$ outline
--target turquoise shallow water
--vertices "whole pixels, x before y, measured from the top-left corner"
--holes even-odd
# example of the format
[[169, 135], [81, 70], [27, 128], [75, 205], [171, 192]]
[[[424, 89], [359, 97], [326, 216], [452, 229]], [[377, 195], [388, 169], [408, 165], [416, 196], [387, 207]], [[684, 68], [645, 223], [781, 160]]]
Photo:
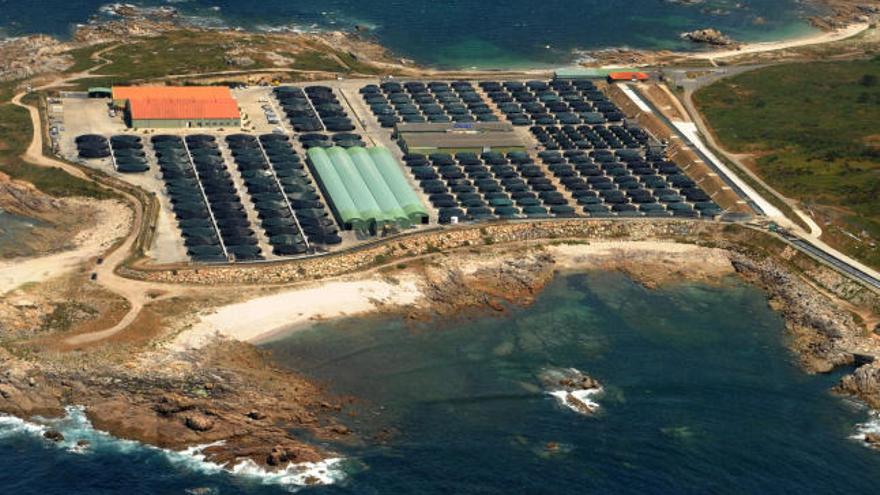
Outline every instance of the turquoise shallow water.
[[[436, 67], [531, 67], [567, 64], [575, 60], [577, 50], [625, 46], [641, 48], [694, 49], [692, 45], [679, 39], [680, 32], [707, 27], [716, 27], [742, 41], [756, 41], [801, 35], [810, 29], [803, 20], [812, 7], [799, 0], [706, 0], [696, 6], [662, 0], [509, 0], [504, 2], [477, 0], [265, 0], [259, 2], [239, 0], [191, 0], [187, 1], [141, 0], [132, 3], [149, 6], [169, 5], [207, 25], [239, 26], [249, 29], [287, 27], [298, 29], [351, 29], [357, 25], [371, 28], [371, 36], [398, 54]], [[107, 1], [103, 0], [43, 0], [36, 2], [17, 0], [0, 0], [0, 30], [9, 34], [38, 32], [68, 35], [76, 23], [86, 22]]]
[[[769, 309], [762, 293], [734, 282], [724, 288], [689, 285], [650, 292], [618, 274], [592, 274], [559, 278], [531, 308], [517, 309], [505, 318], [484, 318], [411, 329], [399, 321], [351, 321], [300, 332], [268, 345], [280, 361], [328, 383], [332, 390], [366, 399], [363, 414], [350, 422], [360, 432], [389, 427], [400, 431], [387, 447], [351, 450], [368, 468], [352, 477], [348, 486], [325, 490], [329, 493], [734, 493], [870, 493], [880, 481], [880, 456], [848, 438], [867, 412], [827, 392], [837, 377], [803, 375], [784, 346], [781, 319]], [[598, 417], [583, 417], [561, 406], [541, 388], [540, 374], [547, 369], [572, 367], [592, 375], [606, 385]], [[560, 453], [547, 452], [548, 441], [560, 444]]]
[[[837, 377], [802, 374], [784, 346], [781, 319], [769, 309], [762, 292], [735, 282], [719, 287], [688, 285], [650, 291], [617, 274], [594, 273], [558, 277], [531, 307], [513, 309], [506, 315], [427, 323], [414, 329], [398, 319], [362, 318], [327, 324], [288, 335], [266, 345], [279, 362], [325, 384], [330, 392], [357, 397], [356, 406], [343, 417], [364, 440], [363, 444], [330, 446], [346, 456], [345, 478], [335, 485], [304, 489], [305, 493], [378, 494], [612, 493], [616, 494], [875, 493], [880, 480], [880, 455], [849, 438], [869, 414], [861, 406], [828, 394]], [[59, 447], [40, 438], [40, 430], [14, 419], [0, 416], [0, 494], [281, 494], [296, 489], [272, 479], [232, 476], [206, 466], [191, 456], [173, 454], [115, 440], [90, 429], [80, 413], [72, 409], [70, 418], [56, 425], [68, 439]], [[596, 417], [584, 417], [562, 406], [542, 388], [541, 374], [548, 370], [574, 367], [599, 379], [606, 388]], [[90, 439], [92, 446], [82, 454], [69, 451], [78, 438]]]

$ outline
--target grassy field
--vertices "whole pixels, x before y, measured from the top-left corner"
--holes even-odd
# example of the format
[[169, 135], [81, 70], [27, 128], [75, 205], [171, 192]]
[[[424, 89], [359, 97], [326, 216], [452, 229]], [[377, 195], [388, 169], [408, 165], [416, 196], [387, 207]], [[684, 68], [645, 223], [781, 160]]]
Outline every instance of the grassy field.
[[[327, 46], [305, 40], [294, 43], [288, 38], [257, 34], [220, 34], [213, 32], [190, 31], [183, 30], [169, 32], [155, 38], [144, 38], [118, 47], [103, 54], [112, 63], [98, 71], [104, 75], [131, 81], [155, 79], [170, 75], [177, 75], [247, 70], [288, 68], [306, 71], [320, 71], [346, 73], [357, 72], [374, 73], [377, 69], [361, 62], [346, 52], [333, 50], [329, 51]], [[251, 63], [247, 65], [230, 64], [231, 60], [243, 57], [250, 59]], [[84, 59], [89, 55], [84, 51], [78, 54], [79, 59]], [[225, 35], [228, 39], [218, 38]]]
[[824, 222], [832, 243], [876, 267], [880, 267], [880, 163], [880, 57], [873, 60], [783, 65], [750, 72], [712, 85], [696, 93], [695, 100], [724, 146], [737, 153], [753, 153], [756, 157], [757, 172], [771, 185], [790, 197], [796, 198], [815, 211]]
[[42, 191], [56, 197], [82, 196], [96, 198], [107, 198], [112, 196], [108, 191], [92, 183], [73, 177], [60, 169], [40, 167], [29, 164], [21, 160], [20, 156], [26, 149], [30, 142], [32, 131], [31, 121], [27, 110], [7, 103], [0, 105], [0, 171], [15, 179], [26, 181], [32, 184]]
[[85, 71], [97, 64], [92, 60], [92, 56], [99, 51], [109, 47], [112, 43], [102, 43], [100, 44], [87, 46], [69, 51], [68, 54], [72, 57], [74, 62], [72, 66], [66, 70], [67, 73], [77, 73]]

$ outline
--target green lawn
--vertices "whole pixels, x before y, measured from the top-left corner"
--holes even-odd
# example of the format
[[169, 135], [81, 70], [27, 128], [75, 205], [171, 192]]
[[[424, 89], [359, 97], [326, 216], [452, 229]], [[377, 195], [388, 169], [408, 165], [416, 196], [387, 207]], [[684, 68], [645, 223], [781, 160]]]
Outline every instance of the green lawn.
[[756, 152], [758, 171], [764, 179], [785, 194], [824, 211], [826, 215], [835, 218], [847, 232], [863, 238], [864, 242], [859, 242], [840, 232], [839, 244], [874, 266], [880, 266], [880, 249], [869, 244], [880, 241], [880, 57], [873, 60], [781, 65], [746, 73], [710, 86], [696, 93], [695, 100], [724, 146], [734, 152]]

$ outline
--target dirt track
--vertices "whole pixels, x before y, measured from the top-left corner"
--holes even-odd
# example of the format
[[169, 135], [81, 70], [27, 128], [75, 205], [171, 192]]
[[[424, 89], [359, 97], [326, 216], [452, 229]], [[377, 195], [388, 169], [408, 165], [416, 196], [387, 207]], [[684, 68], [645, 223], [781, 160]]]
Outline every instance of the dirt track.
[[[117, 275], [116, 270], [125, 260], [132, 250], [144, 221], [144, 213], [141, 203], [127, 192], [102, 183], [112, 189], [126, 201], [131, 213], [131, 220], [122, 241], [113, 245], [115, 230], [108, 236], [101, 233], [108, 225], [97, 225], [86, 237], [91, 240], [83, 243], [74, 250], [0, 267], [0, 280], [11, 282], [3, 286], [11, 288], [26, 282], [43, 280], [59, 275], [85, 263], [93, 263], [96, 282], [104, 288], [128, 301], [130, 310], [112, 327], [102, 331], [74, 336], [66, 341], [72, 346], [95, 342], [111, 336], [124, 329], [134, 321], [148, 302], [175, 296], [187, 291], [172, 286], [131, 280]], [[28, 163], [38, 166], [59, 168], [73, 176], [89, 182], [98, 182], [79, 168], [43, 155], [44, 147], [41, 116], [38, 108], [21, 102], [26, 93], [19, 93], [11, 100], [12, 104], [28, 109], [34, 131], [31, 143], [21, 158]], [[68, 81], [98, 76], [93, 73], [110, 62], [100, 57], [103, 53], [116, 47], [109, 47], [93, 54], [92, 59], [99, 64], [87, 71], [58, 79], [35, 89], [42, 90], [64, 86]], [[99, 256], [104, 259], [99, 265], [94, 261]]]

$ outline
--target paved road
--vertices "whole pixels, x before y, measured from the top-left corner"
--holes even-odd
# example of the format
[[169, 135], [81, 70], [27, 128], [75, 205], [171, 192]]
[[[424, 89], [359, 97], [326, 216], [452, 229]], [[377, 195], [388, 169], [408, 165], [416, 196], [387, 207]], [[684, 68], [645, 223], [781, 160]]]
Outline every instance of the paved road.
[[[818, 226], [810, 232], [806, 232], [794, 225], [777, 209], [752, 188], [744, 184], [733, 172], [718, 161], [700, 140], [712, 135], [706, 132], [698, 133], [696, 124], [688, 123], [688, 127], [671, 121], [647, 98], [639, 92], [637, 88], [631, 87], [628, 95], [637, 104], [648, 107], [661, 121], [668, 126], [709, 165], [713, 168], [738, 195], [746, 200], [751, 208], [760, 215], [791, 226], [792, 230], [781, 237], [794, 247], [868, 286], [875, 290], [880, 290], [880, 273], [840, 252], [824, 243], [815, 232], [822, 233]], [[691, 115], [699, 118], [699, 113], [694, 110], [692, 105], [687, 109]], [[807, 217], [794, 206], [794, 211], [801, 216]], [[808, 225], [816, 223], [810, 217]], [[716, 147], [723, 154], [722, 148]], [[695, 132], [687, 132], [690, 128]]]
[[769, 204], [760, 197], [755, 191], [744, 184], [719, 162], [717, 158], [708, 153], [704, 147], [697, 144], [694, 134], [689, 132], [687, 128], [680, 123], [673, 122], [662, 113], [650, 99], [646, 98], [635, 86], [627, 86], [625, 92], [639, 108], [646, 109], [655, 116], [688, 146], [691, 150], [739, 196], [744, 199], [752, 210], [759, 215], [766, 215], [769, 209]]
[[800, 250], [821, 260], [852, 277], [857, 279], [870, 286], [876, 290], [880, 290], [880, 278], [872, 275], [855, 267], [814, 245], [810, 241], [795, 236], [785, 239]]
[[[693, 96], [698, 89], [707, 86], [723, 79], [761, 68], [768, 65], [750, 65], [746, 66], [728, 68], [712, 71], [695, 78], [687, 78], [686, 72], [672, 71], [668, 74], [676, 85], [684, 88], [684, 96], [681, 100], [690, 118], [709, 146], [724, 153], [727, 158], [738, 167], [737, 174], [744, 174], [771, 194], [779, 201], [787, 205], [810, 230], [809, 234], [817, 240], [822, 234], [822, 229], [812, 218], [801, 209], [798, 202], [784, 196], [768, 184], [758, 175], [751, 170], [743, 161], [749, 155], [741, 155], [729, 152], [716, 141], [714, 134], [710, 132], [701, 114], [694, 103]], [[791, 220], [783, 216], [784, 220], [775, 219], [784, 225]], [[796, 229], [797, 225], [786, 225], [790, 228]]]

